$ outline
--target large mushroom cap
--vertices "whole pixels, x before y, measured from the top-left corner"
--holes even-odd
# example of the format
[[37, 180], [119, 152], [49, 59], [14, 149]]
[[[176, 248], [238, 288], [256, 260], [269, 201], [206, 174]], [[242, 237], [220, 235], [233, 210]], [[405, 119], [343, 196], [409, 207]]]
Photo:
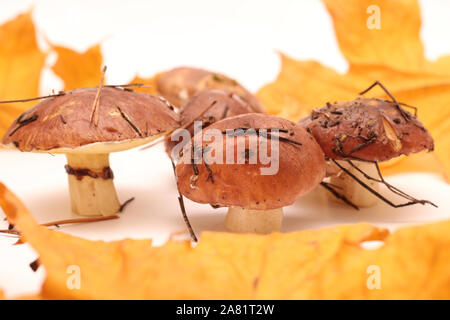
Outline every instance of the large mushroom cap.
[[336, 159], [353, 159], [371, 161], [384, 161], [402, 155], [407, 155], [425, 150], [433, 151], [434, 145], [433, 140], [430, 134], [415, 116], [403, 109], [399, 110], [395, 103], [386, 100], [378, 99], [357, 98], [356, 100], [347, 102], [337, 102], [312, 112], [310, 117], [300, 120], [299, 124], [309, 129], [328, 158]]
[[2, 140], [2, 144], [10, 144], [22, 151], [27, 151], [61, 153], [79, 152], [106, 153], [123, 150], [147, 143], [153, 137], [179, 126], [179, 116], [161, 99], [150, 95], [112, 87], [102, 87], [99, 104], [97, 108], [98, 116], [98, 124], [92, 123], [91, 118], [94, 101], [98, 88], [87, 88], [68, 91], [64, 95], [50, 98], [42, 101], [16, 119], [6, 133]]
[[254, 112], [264, 112], [261, 102], [252, 94], [237, 82], [224, 75], [200, 69], [187, 67], [179, 67], [166, 72], [158, 76], [157, 85], [158, 92], [176, 106], [180, 107], [185, 104], [190, 97], [199, 92], [206, 89], [215, 89], [224, 90], [236, 94], [249, 104]]
[[[180, 114], [181, 126], [191, 123], [194, 120], [202, 121], [202, 128], [205, 128], [213, 123], [228, 117], [231, 117], [236, 115], [254, 112], [249, 105], [235, 94], [220, 90], [204, 90], [195, 95], [187, 101], [180, 110]], [[178, 142], [176, 141], [166, 140], [166, 151], [170, 154], [171, 150]], [[192, 124], [186, 128], [192, 136], [194, 132], [194, 124]], [[203, 115], [200, 119], [196, 119], [208, 106], [212, 106]]]
[[[213, 149], [223, 148], [224, 164], [212, 163], [206, 166], [204, 161], [195, 165], [198, 175], [194, 174], [194, 166], [190, 164], [192, 145], [187, 145], [182, 158], [176, 168], [176, 173], [180, 192], [193, 201], [220, 206], [233, 206], [256, 210], [266, 210], [279, 208], [291, 204], [299, 197], [309, 192], [318, 185], [325, 175], [325, 163], [323, 153], [316, 141], [301, 127], [285, 119], [268, 115], [252, 113], [228, 118], [217, 122], [203, 130], [202, 150], [206, 150], [206, 158], [212, 156]], [[228, 129], [238, 128], [273, 129], [283, 129], [278, 133], [272, 133], [281, 137], [278, 144], [279, 156], [277, 160], [278, 171], [271, 175], [262, 175], [260, 169], [270, 167], [270, 164], [262, 164], [258, 155], [255, 165], [250, 162], [251, 156], [260, 152], [249, 146], [248, 142], [251, 135], [234, 137], [224, 134], [222, 143], [215, 141], [211, 143], [205, 136], [207, 130], [216, 129], [222, 132]], [[268, 144], [263, 136], [256, 136], [257, 145], [266, 144], [270, 155], [272, 151], [270, 140]], [[234, 155], [235, 160], [233, 164], [225, 164], [225, 157], [227, 151]], [[244, 147], [244, 151], [239, 153], [237, 147], [240, 143]], [[198, 151], [201, 147], [194, 144], [194, 150]]]

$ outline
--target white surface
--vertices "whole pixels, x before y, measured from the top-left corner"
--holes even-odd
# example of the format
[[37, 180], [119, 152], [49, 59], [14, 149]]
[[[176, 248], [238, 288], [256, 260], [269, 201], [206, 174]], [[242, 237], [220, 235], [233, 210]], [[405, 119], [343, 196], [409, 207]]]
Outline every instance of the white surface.
[[[0, 23], [27, 9], [34, 3], [34, 15], [40, 35], [45, 35], [51, 42], [83, 50], [101, 40], [110, 83], [125, 83], [139, 73], [143, 76], [149, 76], [158, 71], [180, 65], [192, 65], [220, 71], [234, 77], [253, 90], [272, 80], [278, 72], [279, 62], [274, 50], [279, 50], [299, 59], [314, 59], [345, 72], [346, 64], [337, 47], [330, 19], [322, 4], [317, 0], [264, 2], [260, 1], [234, 0], [224, 2], [202, 1], [65, 1], [48, 0], [38, 1], [23, 0], [4, 1], [0, 3]], [[163, 243], [170, 233], [185, 229], [179, 210], [175, 184], [170, 163], [160, 147], [144, 152], [135, 150], [112, 155], [111, 164], [116, 176], [115, 182], [122, 202], [135, 195], [136, 200], [129, 205], [119, 220], [61, 227], [62, 231], [92, 239], [154, 238], [157, 245]], [[417, 206], [395, 210], [381, 203], [375, 207], [357, 212], [337, 204], [325, 201], [323, 192], [317, 191], [285, 209], [284, 232], [318, 227], [326, 225], [367, 221], [383, 226], [393, 227], [450, 218], [450, 187], [437, 177], [425, 174], [410, 174], [389, 178], [393, 184], [418, 197], [429, 199], [440, 205], [438, 209], [427, 206]], [[0, 159], [0, 179], [21, 197], [40, 223], [72, 217], [70, 212], [63, 156], [37, 155], [2, 152]], [[38, 292], [45, 273], [41, 267], [37, 273], [33, 273], [28, 266], [37, 256], [27, 245], [11, 246], [15, 239], [0, 236], [0, 285], [9, 297]], [[447, 18], [450, 1], [421, 1], [423, 20], [422, 36], [428, 57], [433, 59], [450, 51], [450, 43], [440, 36], [444, 30], [449, 30], [450, 22]], [[196, 204], [186, 200], [187, 210], [197, 234], [204, 230], [223, 231], [224, 209], [213, 210], [210, 206]], [[62, 84], [48, 70], [44, 74], [42, 93], [60, 89]], [[6, 227], [5, 222], [1, 221], [0, 228]]]

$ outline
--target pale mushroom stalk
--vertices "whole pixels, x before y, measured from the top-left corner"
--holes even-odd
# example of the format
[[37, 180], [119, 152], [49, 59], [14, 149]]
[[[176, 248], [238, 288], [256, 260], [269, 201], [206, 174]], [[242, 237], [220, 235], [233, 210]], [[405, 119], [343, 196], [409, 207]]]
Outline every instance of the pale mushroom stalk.
[[[355, 205], [359, 207], [370, 207], [376, 204], [378, 200], [375, 195], [360, 185], [357, 181], [344, 171], [339, 170], [338, 173], [330, 177], [330, 183], [336, 191], [344, 196]], [[361, 161], [352, 160], [352, 164], [356, 167], [351, 166], [347, 161], [342, 161], [336, 160], [339, 164], [377, 193], [379, 190], [379, 183], [373, 180], [367, 179], [362, 172], [372, 177], [377, 177], [377, 171], [376, 167], [373, 163]], [[330, 199], [334, 201], [341, 201], [330, 193], [327, 193]], [[338, 167], [334, 164], [329, 164], [335, 167]]]
[[120, 203], [114, 185], [112, 172], [109, 166], [109, 154], [67, 154], [67, 163], [66, 170], [68, 174], [69, 188], [72, 211], [77, 214], [85, 216], [97, 216], [99, 215], [108, 216], [116, 214], [120, 209]]
[[239, 207], [229, 207], [225, 222], [225, 226], [228, 231], [239, 233], [249, 233], [268, 234], [272, 232], [276, 232], [281, 230], [283, 215], [283, 209], [281, 208], [269, 210], [252, 210]]

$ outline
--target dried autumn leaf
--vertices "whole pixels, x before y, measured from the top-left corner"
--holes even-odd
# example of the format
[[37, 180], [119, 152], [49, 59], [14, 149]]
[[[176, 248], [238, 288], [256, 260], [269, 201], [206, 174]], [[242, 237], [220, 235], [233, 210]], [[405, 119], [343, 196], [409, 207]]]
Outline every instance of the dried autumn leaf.
[[429, 62], [428, 67], [431, 72], [438, 74], [446, 75], [450, 75], [450, 57], [448, 54], [447, 56], [443, 56], [438, 59], [434, 62]]
[[[125, 240], [106, 243], [101, 241], [89, 241], [44, 228], [36, 223], [23, 205], [4, 185], [0, 184], [0, 204], [10, 221], [19, 228], [27, 242], [36, 249], [47, 275], [41, 294], [43, 298], [73, 299], [251, 299], [255, 298], [284, 299], [310, 298], [317, 299], [377, 299], [450, 298], [450, 221], [424, 226], [403, 229], [389, 236], [387, 230], [377, 228], [368, 224], [329, 227], [318, 230], [302, 231], [288, 234], [254, 235], [240, 235], [224, 233], [204, 233], [198, 245], [193, 249], [188, 242], [169, 242], [161, 247], [152, 247], [150, 240]], [[370, 290], [367, 286], [369, 266], [379, 266], [381, 274], [382, 288], [378, 290]], [[67, 285], [70, 275], [67, 271], [68, 266], [78, 266], [80, 271], [80, 289], [70, 290]], [[372, 240], [386, 241], [381, 249], [368, 251], [359, 246], [363, 242]]]
[[[297, 241], [286, 242], [281, 238], [273, 242], [273, 247], [267, 257], [257, 298], [318, 299], [447, 299], [450, 295], [450, 233], [450, 221], [428, 225], [401, 229], [384, 239], [384, 245], [378, 250], [364, 250], [359, 246], [340, 238], [339, 230], [335, 229], [335, 235], [329, 228], [322, 241], [313, 244], [311, 250], [300, 250]], [[367, 285], [369, 278], [368, 270], [372, 266], [380, 271], [381, 289], [370, 290]], [[298, 238], [300, 233], [291, 235]], [[289, 259], [283, 259], [287, 254]]]
[[54, 51], [59, 55], [56, 62], [52, 69], [64, 82], [64, 90], [71, 90], [86, 87], [93, 87], [98, 86], [102, 73], [101, 71], [103, 58], [102, 55], [100, 45], [94, 45], [84, 52], [82, 54], [71, 49], [59, 46], [53, 46]]
[[[262, 100], [268, 113], [273, 114], [279, 114], [283, 112], [291, 112], [290, 120], [298, 120], [303, 116], [309, 114], [313, 108], [325, 105], [329, 101], [349, 100], [355, 98], [355, 92], [362, 91], [351, 77], [346, 77], [339, 74], [331, 68], [326, 67], [315, 61], [297, 61], [281, 53], [281, 70], [275, 82], [264, 86], [258, 93], [258, 97]], [[284, 104], [286, 100], [291, 100], [290, 104]], [[363, 88], [369, 85], [364, 84]]]
[[44, 298], [38, 294], [36, 295], [31, 295], [21, 296], [17, 298], [14, 299], [16, 300], [44, 300]]
[[[444, 57], [435, 62], [429, 62], [424, 58], [422, 45], [419, 38], [420, 14], [417, 2], [412, 0], [392, 1], [379, 0], [373, 1], [335, 1], [323, 0], [333, 19], [340, 48], [350, 65], [349, 71], [345, 74], [340, 74], [331, 69], [313, 61], [297, 61], [282, 55], [281, 71], [276, 81], [261, 88], [258, 94], [269, 113], [276, 114], [296, 121], [310, 113], [313, 108], [320, 107], [329, 102], [354, 99], [358, 93], [366, 88], [376, 80], [381, 81], [399, 101], [418, 107], [419, 111], [418, 117], [430, 131], [436, 143], [434, 155], [420, 154], [400, 158], [381, 165], [383, 172], [390, 174], [410, 170], [440, 173], [450, 182], [450, 140], [449, 135], [450, 123], [441, 119], [448, 119], [450, 112], [450, 106], [448, 102], [450, 98], [450, 57]], [[365, 10], [370, 6], [377, 6], [381, 11], [381, 29], [372, 29], [367, 27], [368, 14]], [[365, 94], [370, 97], [389, 97], [378, 88]]]
[[[98, 298], [102, 299], [115, 298], [121, 299], [164, 298], [190, 299], [205, 298], [207, 293], [208, 298], [242, 298], [247, 297], [252, 284], [242, 282], [242, 278], [233, 271], [237, 266], [227, 259], [232, 252], [245, 258], [247, 247], [256, 240], [249, 236], [247, 241], [241, 239], [227, 245], [228, 253], [217, 251], [213, 248], [203, 253], [201, 248], [193, 249], [189, 243], [169, 243], [161, 248], [153, 248], [150, 240], [126, 240], [107, 243], [100, 241], [88, 241], [38, 226], [21, 202], [1, 184], [0, 186], [0, 204], [10, 221], [19, 227], [24, 237], [40, 253], [40, 261], [45, 268], [48, 275], [42, 289], [42, 295], [46, 298]], [[69, 290], [66, 285], [68, 277], [67, 268], [72, 265], [81, 267], [81, 290]], [[239, 269], [244, 270], [251, 264], [252, 255], [240, 263]]]
[[386, 0], [323, 0], [333, 20], [336, 35], [341, 51], [350, 64], [358, 64], [381, 65], [389, 66], [395, 69], [402, 69], [411, 70], [424, 68], [425, 62], [422, 43], [419, 36], [421, 23], [419, 4], [414, 0], [398, 0], [394, 1]]
[[382, 170], [384, 175], [390, 175], [402, 173], [415, 172], [425, 172], [434, 173], [440, 175], [445, 171], [440, 161], [439, 161], [434, 153], [422, 152], [422, 153], [405, 156], [401, 156], [397, 158], [394, 158], [381, 164]]
[[162, 73], [159, 73], [154, 76], [149, 78], [144, 78], [137, 76], [129, 83], [134, 84], [143, 84], [149, 87], [137, 88], [139, 87], [133, 88], [134, 91], [143, 92], [149, 94], [157, 94], [157, 80], [159, 76]]
[[[34, 97], [38, 95], [40, 75], [45, 63], [46, 54], [39, 49], [36, 38], [36, 32], [30, 12], [22, 14], [0, 26], [0, 100], [9, 100]], [[28, 108], [33, 105], [34, 102], [24, 103], [0, 104], [0, 138], [15, 118]]]

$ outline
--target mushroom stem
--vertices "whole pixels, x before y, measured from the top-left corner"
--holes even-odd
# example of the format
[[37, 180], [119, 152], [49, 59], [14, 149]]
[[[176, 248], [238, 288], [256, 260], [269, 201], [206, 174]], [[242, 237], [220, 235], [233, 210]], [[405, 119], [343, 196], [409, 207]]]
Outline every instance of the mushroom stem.
[[229, 207], [225, 222], [226, 229], [232, 232], [239, 233], [250, 233], [267, 234], [273, 232], [280, 231], [283, 217], [283, 212], [282, 208], [267, 210], [252, 210], [239, 207]]
[[[338, 173], [330, 177], [330, 184], [336, 187], [335, 190], [347, 198], [352, 203], [359, 207], [370, 207], [375, 205], [378, 200], [374, 195], [364, 188], [350, 176], [340, 169]], [[341, 166], [345, 168], [372, 189], [377, 192], [379, 191], [378, 183], [372, 180], [367, 179], [362, 173], [345, 161], [337, 161]], [[377, 170], [373, 163], [352, 160], [352, 163], [362, 171], [368, 175], [373, 177], [377, 177]], [[341, 201], [330, 194], [330, 199], [337, 201]]]
[[113, 175], [109, 165], [109, 154], [67, 154], [68, 165], [65, 167], [68, 174], [69, 188], [72, 211], [78, 215], [87, 216], [108, 216], [116, 214], [120, 209], [120, 205], [113, 181]]

